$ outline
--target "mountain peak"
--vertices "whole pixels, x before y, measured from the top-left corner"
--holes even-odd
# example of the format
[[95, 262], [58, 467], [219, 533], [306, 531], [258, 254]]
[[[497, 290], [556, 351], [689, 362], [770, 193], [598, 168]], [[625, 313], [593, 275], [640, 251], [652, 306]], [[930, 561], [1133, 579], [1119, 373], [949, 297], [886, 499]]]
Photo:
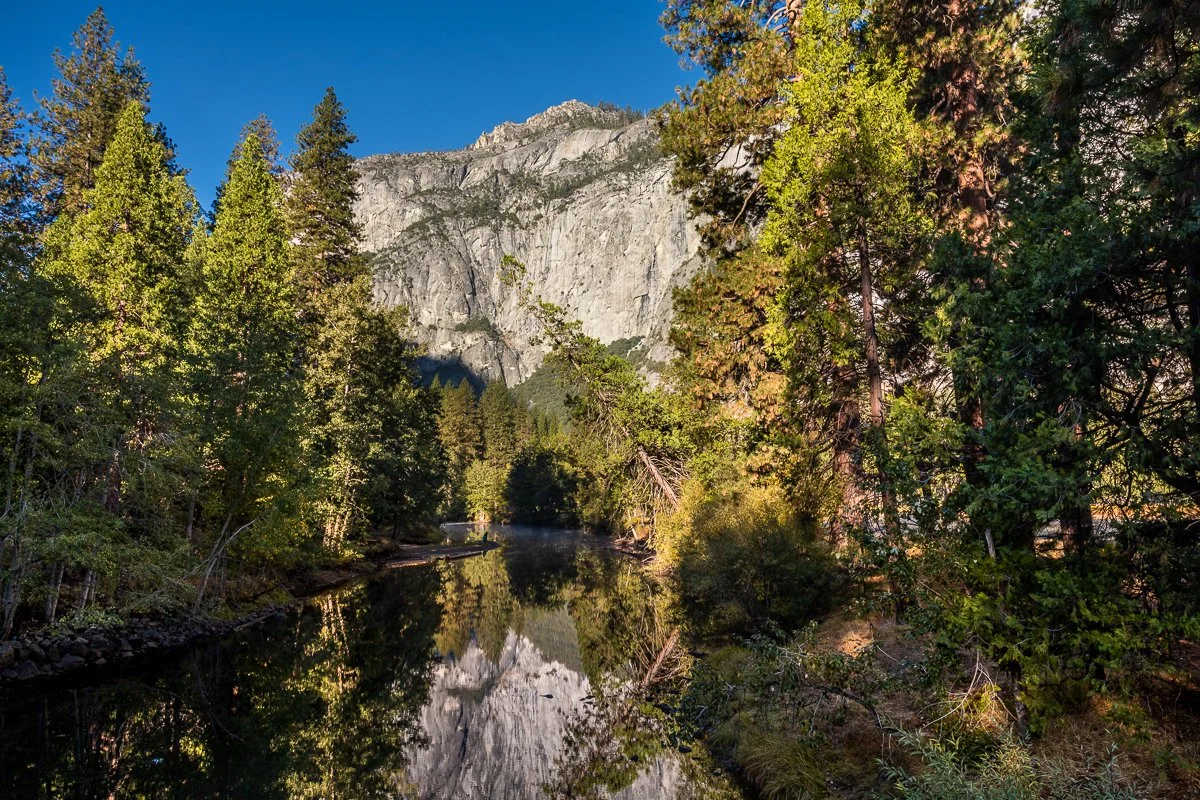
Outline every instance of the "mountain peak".
[[574, 99], [570, 99], [532, 116], [520, 123], [506, 121], [480, 136], [468, 149], [474, 150], [503, 145], [525, 139], [532, 135], [539, 135], [555, 129], [575, 129], [587, 127], [606, 128], [622, 127], [632, 121], [633, 115], [614, 106], [603, 104], [596, 106]]

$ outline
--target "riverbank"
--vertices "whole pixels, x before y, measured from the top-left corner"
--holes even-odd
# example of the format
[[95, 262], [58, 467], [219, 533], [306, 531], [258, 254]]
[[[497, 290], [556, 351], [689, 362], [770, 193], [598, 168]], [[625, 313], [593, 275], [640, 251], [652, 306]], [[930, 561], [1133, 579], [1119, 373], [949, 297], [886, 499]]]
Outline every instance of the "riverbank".
[[0, 698], [18, 687], [104, 675], [153, 658], [184, 649], [205, 640], [218, 639], [287, 615], [302, 607], [306, 599], [385, 570], [478, 556], [500, 545], [493, 543], [397, 545], [358, 561], [297, 572], [284, 579], [269, 596], [276, 599], [281, 592], [289, 599], [246, 607], [229, 618], [193, 615], [164, 618], [133, 618], [118, 626], [99, 626], [53, 633], [42, 629], [0, 643]]

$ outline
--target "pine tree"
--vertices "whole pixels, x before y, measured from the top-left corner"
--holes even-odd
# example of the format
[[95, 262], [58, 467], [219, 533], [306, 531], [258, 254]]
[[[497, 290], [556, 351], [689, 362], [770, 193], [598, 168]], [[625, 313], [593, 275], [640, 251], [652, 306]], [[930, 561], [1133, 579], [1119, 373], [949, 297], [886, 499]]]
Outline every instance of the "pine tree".
[[662, 149], [675, 157], [673, 176], [676, 186], [686, 191], [693, 212], [702, 219], [701, 230], [707, 250], [720, 253], [748, 246], [751, 232], [766, 215], [766, 199], [756, 173], [770, 155], [784, 126], [783, 93], [792, 69], [790, 23], [792, 2], [782, 9], [776, 0], [668, 0], [661, 19], [670, 45], [692, 65], [699, 67], [706, 75], [694, 87], [680, 91], [680, 101], [667, 107], [662, 116]]
[[92, 366], [93, 391], [111, 425], [112, 452], [104, 503], [113, 513], [119, 509], [124, 453], [147, 449], [168, 423], [163, 420], [174, 395], [173, 374], [190, 299], [182, 292], [188, 282], [180, 275], [195, 216], [195, 200], [183, 177], [171, 175], [169, 153], [147, 124], [141, 104], [131, 101], [119, 119], [115, 135], [96, 174], [95, 186], [84, 193], [85, 211], [75, 218], [61, 242], [47, 251], [57, 255], [49, 268], [74, 280], [84, 293], [80, 322]]
[[[177, 362], [186, 321], [188, 281], [181, 274], [195, 215], [195, 200], [183, 177], [171, 174], [170, 153], [146, 123], [141, 105], [131, 101], [117, 121], [116, 133], [95, 176], [95, 185], [82, 195], [83, 211], [72, 219], [60, 218], [47, 234], [45, 256], [49, 275], [72, 288], [69, 313], [60, 320], [72, 327], [87, 355], [83, 371], [87, 399], [76, 451], [81, 459], [76, 480], [95, 491], [94, 501], [110, 515], [123, 519], [135, 533], [160, 528], [169, 521], [174, 479], [160, 473], [159, 464], [173, 461], [179, 419]], [[80, 602], [86, 604], [95, 587], [94, 566], [101, 566], [112, 542], [101, 542], [74, 556], [89, 566]], [[62, 576], [61, 567], [53, 572], [52, 594]]]
[[[31, 159], [37, 170], [46, 216], [51, 219], [61, 213], [76, 214], [85, 208], [84, 193], [95, 184], [106, 148], [116, 134], [118, 119], [132, 100], [145, 106], [149, 101], [149, 86], [143, 69], [130, 49], [122, 53], [102, 8], [97, 8], [72, 38], [73, 52], [68, 56], [57, 50], [53, 59], [60, 74], [54, 81], [52, 95], [43, 99], [36, 119], [39, 129]], [[160, 142], [167, 144], [159, 131]]]
[[279, 557], [291, 544], [272, 538], [287, 535], [271, 522], [284, 523], [281, 507], [294, 474], [298, 433], [297, 305], [290, 267], [280, 188], [267, 163], [261, 143], [253, 133], [242, 142], [211, 235], [203, 248], [201, 289], [196, 299], [189, 358], [196, 404], [197, 425], [205, 449], [204, 462], [211, 465], [199, 519], [211, 525], [209, 532], [218, 554], [245, 526], [256, 526], [255, 535], [239, 543], [266, 558]]
[[26, 158], [27, 154], [22, 134], [25, 120], [25, 116], [8, 85], [4, 69], [0, 66], [0, 264], [9, 265], [24, 261], [31, 241], [30, 208], [30, 177]]
[[929, 268], [934, 289], [944, 300], [941, 312], [952, 322], [935, 343], [944, 370], [951, 372], [955, 415], [966, 433], [960, 462], [971, 492], [984, 490], [982, 434], [985, 423], [983, 379], [961, 345], [978, 336], [967, 317], [975, 295], [986, 288], [989, 259], [995, 255], [988, 248], [1001, 221], [1000, 204], [1022, 143], [1013, 122], [1019, 115], [1015, 103], [1023, 65], [1019, 45], [1019, 1], [967, 2], [948, 0], [919, 5], [882, 0], [873, 32], [880, 45], [903, 59], [918, 73], [910, 99], [915, 116], [923, 122], [923, 168], [933, 186], [925, 202], [937, 225], [939, 241]]
[[294, 253], [297, 281], [307, 296], [308, 313], [318, 319], [324, 311], [320, 296], [323, 291], [333, 286], [357, 284], [370, 276], [365, 257], [359, 251], [360, 227], [355, 218], [353, 206], [358, 196], [357, 186], [358, 174], [354, 159], [347, 150], [357, 139], [347, 126], [345, 109], [330, 87], [314, 110], [313, 121], [301, 130], [297, 138], [298, 148], [290, 163], [296, 177], [288, 195], [288, 217], [295, 243]]
[[506, 469], [511, 465], [516, 456], [518, 443], [518, 411], [507, 389], [502, 383], [494, 382], [487, 385], [479, 401], [479, 412], [483, 434], [485, 459], [494, 465]]
[[352, 209], [357, 196], [357, 170], [347, 148], [356, 140], [346, 125], [346, 112], [331, 88], [314, 110], [314, 119], [297, 134], [298, 149], [291, 161], [294, 177], [285, 203], [292, 243], [293, 274], [300, 291], [304, 331], [303, 364], [309, 428], [306, 445], [326, 547], [336, 551], [367, 512], [361, 496], [368, 479], [369, 446], [375, 433], [369, 428], [374, 422], [359, 415], [372, 379], [369, 370], [409, 370], [410, 363], [376, 364], [366, 348], [372, 340], [366, 330], [387, 315], [372, 307], [370, 272], [365, 256], [359, 252], [360, 231]]
[[357, 419], [370, 426], [370, 439], [365, 464], [367, 478], [362, 500], [369, 522], [376, 526], [390, 530], [394, 539], [403, 531], [417, 530], [436, 521], [447, 479], [445, 458], [439, 438], [429, 433], [436, 429], [441, 399], [438, 391], [418, 388], [419, 374], [415, 367], [416, 347], [409, 338], [407, 314], [403, 309], [375, 307], [368, 316], [362, 330], [362, 348], [367, 366], [363, 371], [361, 398], [355, 411]]
[[23, 467], [31, 461], [36, 444], [31, 442], [34, 427], [36, 368], [39, 346], [45, 339], [46, 320], [43, 312], [48, 290], [30, 270], [30, 226], [28, 216], [28, 177], [21, 131], [24, 118], [0, 67], [0, 318], [5, 322], [0, 327], [0, 463], [4, 470], [0, 512], [0, 639], [6, 638], [11, 630], [29, 555], [24, 536], [29, 497], [33, 489]]
[[[781, 297], [788, 327], [783, 335], [793, 389], [803, 405], [825, 409], [834, 422], [830, 436], [836, 465], [846, 494], [844, 512], [852, 521], [861, 517], [863, 448], [860, 441], [858, 407], [868, 408], [868, 453], [882, 460], [886, 451], [884, 366], [887, 335], [887, 313], [895, 311], [896, 303], [879, 304], [893, 288], [911, 285], [923, 260], [922, 250], [928, 224], [911, 193], [920, 167], [916, 157], [919, 130], [906, 102], [911, 78], [903, 66], [874, 50], [863, 37], [861, 5], [846, 3], [836, 7], [807, 5], [796, 29], [796, 79], [789, 85], [788, 106], [795, 116], [763, 170], [762, 179], [772, 206], [762, 240], [766, 249], [788, 257], [790, 263]], [[882, 464], [876, 463], [886, 513], [894, 517], [893, 499]]]
[[465, 511], [464, 483], [468, 467], [483, 455], [483, 440], [474, 391], [469, 382], [464, 379], [455, 387], [445, 387], [441, 393], [441, 406], [438, 418], [438, 435], [447, 460], [449, 475], [449, 495], [447, 499], [447, 514], [452, 515]]
[[[256, 137], [262, 150], [262, 154], [272, 174], [277, 177], [281, 177], [283, 173], [283, 165], [280, 159], [280, 149], [278, 135], [272, 122], [266, 115], [261, 114], [243, 125], [238, 141], [243, 142], [252, 135]], [[227, 161], [223, 178], [215, 191], [211, 214], [214, 219], [235, 164], [239, 156], [239, 152], [235, 150]]]

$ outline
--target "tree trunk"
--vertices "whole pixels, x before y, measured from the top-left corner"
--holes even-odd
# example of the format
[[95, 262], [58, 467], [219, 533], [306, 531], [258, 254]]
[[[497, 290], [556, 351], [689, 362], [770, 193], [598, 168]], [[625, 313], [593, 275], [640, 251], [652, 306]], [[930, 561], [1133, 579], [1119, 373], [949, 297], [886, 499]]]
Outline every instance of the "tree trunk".
[[1200, 418], [1200, 266], [1194, 253], [1185, 266], [1185, 295], [1188, 313], [1188, 332], [1186, 349], [1192, 381], [1192, 395], [1193, 409], [1198, 421]]
[[835, 367], [833, 382], [840, 397], [833, 402], [831, 410], [833, 422], [832, 441], [834, 471], [839, 481], [841, 490], [841, 507], [833, 522], [831, 533], [831, 545], [839, 551], [847, 544], [850, 530], [862, 526], [864, 506], [862, 488], [861, 447], [861, 416], [856, 395], [857, 376], [852, 366]]
[[110, 462], [106, 471], [104, 503], [105, 510], [114, 515], [119, 514], [121, 497], [121, 487], [122, 435], [114, 445]]
[[637, 454], [651, 476], [653, 480], [670, 502], [674, 510], [679, 510], [680, 504], [677, 495], [673, 488], [653, 463], [646, 451], [641, 446], [637, 446]]
[[858, 228], [858, 258], [860, 271], [861, 299], [867, 373], [869, 386], [869, 403], [871, 426], [883, 430], [884, 422], [882, 375], [879, 360], [879, 346], [875, 322], [873, 295], [873, 278], [871, 270], [869, 243], [865, 224], [860, 221]]
[[78, 610], [82, 612], [94, 598], [97, 576], [93, 569], [89, 568], [86, 572], [79, 601]]
[[868, 379], [870, 422], [873, 429], [873, 442], [877, 451], [875, 455], [886, 529], [893, 536], [898, 533], [898, 527], [895, 501], [885, 463], [887, 443], [883, 397], [883, 386], [878, 339], [875, 322], [872, 273], [869, 242], [865, 222], [860, 220], [857, 233], [861, 299], [867, 375]]
[[1093, 518], [1090, 506], [1086, 501], [1072, 506], [1064, 516], [1060, 517], [1060, 529], [1064, 550], [1067, 554], [1078, 555], [1085, 549], [1092, 536], [1093, 528]]
[[20, 539], [12, 542], [12, 554], [7, 576], [4, 584], [2, 598], [0, 598], [0, 612], [2, 616], [0, 623], [0, 640], [7, 639], [11, 633], [16, 611], [20, 601], [20, 588], [25, 564]]
[[51, 565], [48, 586], [48, 592], [44, 609], [44, 616], [46, 624], [54, 624], [65, 565], [59, 561]]

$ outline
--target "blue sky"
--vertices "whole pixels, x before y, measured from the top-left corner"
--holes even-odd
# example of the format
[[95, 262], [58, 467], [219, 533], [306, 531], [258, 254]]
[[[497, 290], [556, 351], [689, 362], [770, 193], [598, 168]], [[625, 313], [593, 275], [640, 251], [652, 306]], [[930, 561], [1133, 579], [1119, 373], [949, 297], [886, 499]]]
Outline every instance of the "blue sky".
[[[606, 101], [647, 110], [673, 98], [676, 87], [698, 77], [679, 68], [679, 59], [662, 41], [659, 0], [583, 0], [573, 3], [526, 0], [516, 3], [457, 0], [450, 2], [271, 0], [180, 2], [173, 0], [112, 0], [103, 5], [121, 43], [133, 46], [152, 83], [152, 119], [165, 123], [202, 202], [208, 204], [243, 123], [263, 112], [275, 122], [286, 152], [326, 86], [333, 85], [350, 111], [350, 124], [360, 138], [356, 155], [458, 148], [505, 120], [519, 121], [563, 100]], [[71, 34], [95, 7], [95, 1], [51, 0], [35, 3], [0, 0], [0, 15], [8, 32], [0, 49], [0, 63], [27, 111], [34, 106], [33, 91], [47, 93], [54, 73], [51, 52], [69, 46]]]

